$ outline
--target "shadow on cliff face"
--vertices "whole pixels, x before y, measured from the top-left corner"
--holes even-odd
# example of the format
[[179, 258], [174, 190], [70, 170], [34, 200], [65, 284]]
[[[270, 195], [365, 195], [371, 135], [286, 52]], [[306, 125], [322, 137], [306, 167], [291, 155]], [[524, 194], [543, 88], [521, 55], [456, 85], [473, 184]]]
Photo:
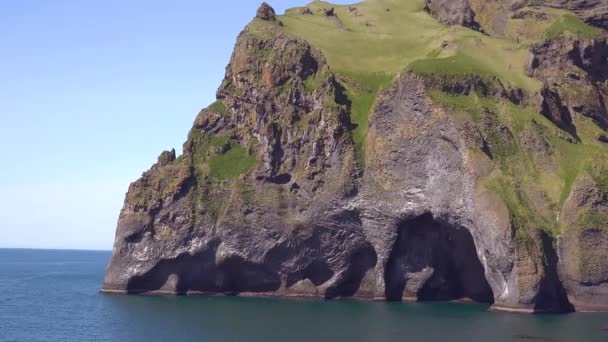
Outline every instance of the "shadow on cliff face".
[[569, 301], [567, 294], [558, 273], [558, 264], [559, 260], [553, 244], [551, 237], [544, 232], [540, 232], [540, 238], [544, 252], [545, 258], [545, 269], [544, 276], [539, 285], [538, 297], [535, 302], [535, 310], [541, 312], [574, 312], [574, 307]]
[[224, 293], [230, 295], [235, 295], [241, 292], [270, 292], [278, 290], [281, 285], [279, 274], [270, 270], [266, 266], [246, 261], [239, 257], [230, 257], [216, 265], [215, 256], [219, 242], [209, 244], [208, 248], [199, 253], [193, 254], [185, 253], [174, 259], [162, 260], [154, 267], [143, 275], [131, 278], [127, 289], [128, 293], [165, 292], [180, 295], [186, 294], [190, 291]]
[[[302, 225], [294, 228], [289, 237], [269, 250], [265, 258], [264, 263], [273, 269], [281, 270], [281, 273], [285, 275], [286, 285], [288, 289], [302, 280], [308, 280], [318, 287], [331, 281], [333, 281], [324, 294], [325, 299], [330, 299], [370, 295], [364, 283], [367, 274], [375, 268], [378, 258], [373, 246], [361, 236], [351, 234], [362, 225], [359, 213], [352, 211], [346, 211], [332, 218], [331, 222], [319, 225]], [[333, 229], [332, 223], [353, 228], [343, 230]], [[362, 295], [361, 290], [367, 293]]]
[[402, 222], [398, 227], [398, 236], [388, 260], [385, 272], [386, 298], [390, 301], [401, 301], [404, 297], [421, 301], [452, 300], [468, 298], [478, 302], [492, 303], [494, 296], [485, 276], [484, 270], [478, 258], [473, 238], [465, 228], [456, 227], [434, 219], [432, 215], [427, 213], [415, 218]]
[[344, 297], [350, 297], [355, 296], [360, 289], [363, 281], [368, 271], [373, 270], [377, 262], [377, 254], [371, 245], [367, 245], [362, 247], [352, 254], [350, 258], [349, 265], [345, 272], [342, 273], [335, 285], [328, 288], [325, 294], [326, 299], [330, 299]]

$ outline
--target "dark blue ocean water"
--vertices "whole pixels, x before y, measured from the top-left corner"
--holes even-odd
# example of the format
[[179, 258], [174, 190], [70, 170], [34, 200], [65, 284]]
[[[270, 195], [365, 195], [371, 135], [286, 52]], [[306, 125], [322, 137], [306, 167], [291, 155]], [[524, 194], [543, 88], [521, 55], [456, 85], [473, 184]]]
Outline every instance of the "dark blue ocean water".
[[0, 250], [0, 341], [308, 341], [450, 341], [562, 341], [566, 342], [591, 341], [608, 341], [608, 332], [602, 331], [602, 327], [608, 327], [608, 314], [583, 314], [532, 316], [486, 312], [485, 305], [444, 303], [413, 304], [352, 302], [348, 301], [316, 302], [216, 297], [178, 297], [112, 296], [98, 294], [109, 252], [26, 250]]

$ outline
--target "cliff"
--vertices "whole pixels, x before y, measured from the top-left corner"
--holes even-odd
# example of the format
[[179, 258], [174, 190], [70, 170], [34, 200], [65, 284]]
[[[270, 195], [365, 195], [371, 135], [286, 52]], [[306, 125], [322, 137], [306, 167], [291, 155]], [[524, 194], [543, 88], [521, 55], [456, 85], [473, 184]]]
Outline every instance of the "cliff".
[[405, 1], [369, 0], [353, 6], [336, 6], [317, 1], [279, 16], [265, 3], [239, 36], [215, 103], [198, 113], [179, 158], [174, 151], [161, 153], [157, 163], [129, 188], [119, 220], [113, 254], [107, 269], [102, 292], [111, 293], [216, 294], [320, 298], [354, 298], [384, 300], [470, 300], [492, 303], [494, 309], [524, 312], [552, 312], [608, 310], [608, 79], [607, 7], [600, 1], [527, 1], [425, 0]]

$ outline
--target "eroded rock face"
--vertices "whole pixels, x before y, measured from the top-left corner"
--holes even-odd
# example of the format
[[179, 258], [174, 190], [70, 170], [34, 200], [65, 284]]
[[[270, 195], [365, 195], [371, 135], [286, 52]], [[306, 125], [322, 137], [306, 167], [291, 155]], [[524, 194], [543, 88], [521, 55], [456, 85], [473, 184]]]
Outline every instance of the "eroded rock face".
[[[375, 252], [362, 236], [358, 213], [336, 205], [355, 192], [353, 176], [355, 172], [354, 151], [348, 128], [350, 123], [342, 90], [329, 70], [321, 53], [304, 42], [287, 36], [270, 26], [269, 35], [261, 37], [246, 30], [240, 36], [224, 81], [218, 92], [218, 102], [200, 113], [184, 147], [184, 154], [175, 160], [173, 153], [163, 153], [155, 166], [131, 186], [120, 217], [113, 257], [107, 270], [104, 287], [105, 291], [184, 293], [220, 292], [229, 293], [254, 292], [274, 292], [288, 294], [291, 287], [306, 288], [301, 282], [307, 280], [318, 286], [327, 286], [320, 295], [341, 296], [345, 283], [375, 263]], [[240, 176], [224, 179], [213, 173], [214, 163], [233, 151], [242, 150], [258, 161]], [[352, 269], [342, 269], [353, 263]]]
[[[499, 199], [475, 189], [475, 182], [482, 172], [472, 160], [468, 147], [472, 140], [467, 131], [434, 105], [427, 95], [424, 78], [407, 73], [380, 97], [371, 119], [365, 176], [358, 181], [352, 153], [352, 144], [347, 135], [333, 142], [322, 154], [339, 156], [322, 173], [329, 184], [321, 188], [315, 187], [313, 177], [291, 171], [293, 178], [281, 185], [269, 182], [267, 176], [288, 170], [282, 164], [277, 170], [262, 162], [249, 174], [235, 181], [239, 188], [223, 189], [238, 199], [240, 188], [250, 188], [254, 197], [285, 193], [274, 205], [264, 200], [244, 203], [239, 199], [228, 202], [225, 217], [216, 222], [210, 221], [208, 208], [199, 208], [195, 201], [201, 186], [196, 182], [166, 197], [154, 206], [134, 208], [129, 198], [121, 215], [113, 258], [108, 268], [104, 288], [107, 292], [206, 293], [255, 293], [269, 295], [327, 298], [348, 297], [395, 300], [445, 300], [469, 298], [479, 301], [494, 302], [496, 307], [539, 311], [564, 309], [555, 297], [564, 294], [551, 289], [560, 282], [546, 282], [549, 266], [526, 256], [540, 251], [522, 251], [513, 242], [508, 210]], [[308, 165], [320, 143], [309, 143], [286, 154]], [[250, 129], [240, 117], [235, 121], [226, 118], [213, 125], [195, 125], [194, 130], [222, 127], [217, 133], [235, 124], [241, 133]], [[225, 96], [225, 103], [241, 112], [249, 105], [240, 98], [229, 101], [225, 83], [218, 93]], [[157, 164], [149, 173], [163, 172], [196, 152], [186, 149], [187, 154], [168, 164]], [[302, 47], [302, 54], [313, 51], [302, 42], [292, 41], [279, 34], [263, 44], [277, 44], [285, 39]], [[227, 84], [240, 75], [234, 60], [227, 70]], [[144, 178], [131, 186], [130, 195], [149, 187]], [[272, 156], [267, 147], [258, 152], [260, 162]], [[337, 128], [349, 125], [345, 117], [327, 139], [335, 139]], [[327, 82], [331, 96], [336, 96], [332, 77], [328, 75]], [[238, 42], [249, 46], [251, 37], [244, 33]], [[317, 65], [324, 65], [322, 56], [316, 55]], [[252, 105], [267, 98], [250, 98]], [[257, 144], [263, 145], [265, 134], [251, 133], [261, 135]], [[203, 112], [200, 116], [215, 117], [215, 113]], [[318, 136], [320, 127], [312, 125]]]
[[[535, 100], [521, 89], [510, 88], [494, 77], [458, 77], [422, 76], [405, 71], [377, 98], [369, 118], [364, 158], [358, 158], [352, 136], [351, 101], [319, 49], [282, 31], [273, 11], [262, 5], [255, 21], [265, 24], [261, 30], [246, 29], [240, 34], [217, 97], [218, 101], [198, 114], [179, 158], [174, 151], [163, 152], [154, 166], [129, 187], [118, 224], [113, 253], [104, 278], [104, 293], [206, 294], [210, 293], [321, 298], [348, 297], [399, 301], [470, 299], [494, 304], [493, 308], [529, 312], [553, 312], [608, 308], [608, 262], [605, 258], [607, 246], [608, 194], [596, 179], [578, 179], [559, 218], [567, 228], [557, 242], [541, 228], [518, 219], [507, 201], [480, 183], [506, 170], [499, 167], [521, 146], [537, 164], [556, 169], [556, 151], [546, 130], [538, 122], [518, 133], [488, 109], [475, 120], [461, 119], [433, 99], [432, 90], [464, 97], [470, 95], [493, 98], [518, 107]], [[545, 116], [567, 131], [573, 124], [573, 116], [586, 112], [557, 85], [561, 71], [578, 69], [580, 84], [597, 89], [603, 102], [604, 42], [555, 41], [531, 48], [530, 74], [546, 83], [540, 98]], [[542, 212], [543, 195], [529, 191], [531, 207]], [[595, 110], [588, 116], [600, 125], [605, 115]]]
[[426, 0], [426, 10], [440, 21], [449, 25], [460, 25], [474, 29], [479, 31], [480, 27], [479, 25], [475, 20], [475, 14], [470, 5], [469, 0]]
[[[486, 243], [499, 243], [491, 247], [496, 255], [509, 254], [512, 248], [507, 236], [509, 229], [504, 216], [488, 221], [495, 223], [485, 227], [483, 234], [475, 225], [473, 175], [467, 175], [465, 139], [454, 122], [435, 108], [427, 96], [423, 79], [406, 73], [393, 87], [380, 97], [370, 124], [365, 180], [357, 204], [364, 211], [363, 222], [368, 238], [378, 252], [379, 264], [376, 269], [378, 291], [387, 293], [389, 299], [434, 299], [463, 296], [484, 299], [491, 297], [498, 302], [510, 300], [503, 296], [508, 290], [508, 279], [514, 267], [511, 262], [502, 263], [487, 256], [484, 248], [490, 248]], [[485, 281], [478, 283], [476, 288], [462, 285], [478, 276], [481, 269], [492, 291], [482, 285]], [[444, 264], [451, 259], [454, 264]], [[458, 293], [463, 287], [467, 292]], [[456, 246], [449, 245], [458, 240]], [[496, 215], [505, 214], [499, 211]]]
[[530, 48], [531, 58], [527, 71], [532, 76], [540, 79], [545, 83], [541, 92], [541, 112], [558, 126], [571, 134], [578, 139], [575, 128], [572, 124], [572, 117], [579, 114], [590, 118], [599, 126], [604, 129], [608, 129], [608, 110], [606, 106], [606, 100], [608, 93], [606, 81], [608, 74], [608, 46], [605, 39], [589, 40], [582, 40], [571, 38], [561, 38], [554, 40], [550, 40]]
[[258, 9], [256, 15], [256, 17], [262, 20], [271, 21], [277, 21], [275, 10], [269, 5], [265, 2], [264, 1]]
[[608, 194], [602, 189], [591, 178], [587, 177], [579, 180], [567, 201], [562, 215], [562, 219], [568, 227], [559, 240], [560, 272], [571, 303], [576, 306], [578, 310], [586, 311], [603, 310], [608, 306], [608, 259], [605, 254], [608, 247], [608, 232], [605, 225], [608, 220]]
[[[482, 300], [492, 293], [494, 308], [530, 311], [568, 311], [568, 304], [556, 274], [556, 264], [537, 258], [538, 254], [554, 253], [551, 244], [523, 246], [512, 240], [513, 229], [509, 212], [504, 203], [494, 195], [477, 187], [478, 180], [492, 171], [483, 165], [499, 155], [506, 145], [514, 142], [513, 133], [489, 116], [475, 128], [454, 120], [428, 98], [427, 79], [411, 74], [404, 74], [394, 86], [380, 97], [370, 122], [365, 179], [357, 202], [363, 213], [362, 219], [368, 238], [377, 252], [379, 264], [376, 268], [376, 287], [394, 297], [404, 285], [403, 298], [417, 299], [448, 298], [462, 288], [461, 296]], [[413, 246], [424, 246], [428, 243], [435, 244], [427, 255]], [[453, 260], [454, 264], [442, 264], [436, 260]], [[485, 281], [480, 280], [479, 268], [481, 264]], [[448, 241], [457, 241], [456, 247], [444, 241], [446, 235]], [[415, 230], [427, 226], [422, 235]], [[446, 272], [456, 276], [451, 279], [445, 276]]]
[[537, 20], [547, 19], [542, 12], [532, 12], [528, 9], [540, 6], [571, 10], [578, 18], [591, 25], [608, 30], [608, 4], [603, 0], [547, 0], [543, 1], [529, 0], [426, 0], [426, 8], [429, 13], [439, 20], [449, 25], [460, 25], [484, 32], [489, 34], [501, 36], [505, 34], [508, 23], [511, 18], [521, 18], [527, 15], [537, 16]]
[[431, 214], [427, 213], [413, 219], [405, 221], [397, 228], [397, 236], [386, 264], [384, 275], [387, 300], [401, 300], [405, 298], [416, 300], [448, 300], [464, 298], [470, 298], [479, 302], [494, 302], [493, 293], [485, 278], [484, 269], [478, 258], [473, 240], [470, 234], [466, 229], [454, 227], [436, 221]]
[[[608, 29], [608, 4], [603, 0], [547, 0], [543, 1], [543, 5], [550, 7], [562, 8], [575, 11], [579, 18], [592, 25], [606, 29]], [[533, 4], [530, 0], [531, 6]]]
[[576, 67], [589, 74], [593, 81], [605, 81], [608, 77], [608, 44], [605, 39], [594, 39], [588, 40], [569, 38], [559, 38], [561, 39], [548, 40], [541, 44], [533, 46], [530, 49], [532, 56], [528, 70], [531, 75], [547, 79], [555, 78], [557, 71]]

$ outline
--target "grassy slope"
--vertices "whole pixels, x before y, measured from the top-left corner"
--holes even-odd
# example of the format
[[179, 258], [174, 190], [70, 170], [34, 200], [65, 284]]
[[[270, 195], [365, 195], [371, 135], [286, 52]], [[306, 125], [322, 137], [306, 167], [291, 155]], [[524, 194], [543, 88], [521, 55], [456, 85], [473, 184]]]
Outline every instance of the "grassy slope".
[[[347, 81], [347, 94], [353, 103], [352, 120], [358, 127], [352, 132], [359, 151], [359, 158], [363, 158], [369, 113], [379, 91], [388, 86], [401, 71], [409, 69], [422, 74], [478, 74], [498, 76], [504, 83], [524, 89], [533, 95], [540, 89], [540, 82], [530, 78], [524, 73], [529, 57], [528, 48], [530, 44], [565, 34], [571, 34], [586, 37], [595, 35], [597, 31], [574, 18], [565, 11], [542, 8], [543, 12], [548, 13], [548, 20], [543, 22], [532, 19], [511, 20], [505, 38], [490, 37], [462, 27], [448, 27], [441, 24], [424, 12], [424, 0], [368, 0], [354, 5], [356, 12], [349, 11], [349, 6], [340, 6], [317, 0], [308, 5], [314, 15], [302, 15], [299, 8], [290, 9], [281, 18], [286, 32], [302, 38], [322, 49], [333, 71]], [[460, 98], [436, 93], [433, 100], [448, 107], [457, 104], [459, 112], [478, 117], [484, 108], [499, 114], [499, 120], [510, 127], [520, 147], [520, 132], [530, 128], [532, 119], [549, 132], [549, 140], [557, 154], [558, 170], [550, 170], [535, 164], [530, 155], [523, 152], [514, 153], [499, 169], [484, 182], [486, 187], [497, 192], [505, 201], [516, 218], [555, 234], [560, 229], [556, 217], [576, 178], [592, 168], [593, 160], [608, 154], [608, 147], [594, 141], [599, 129], [587, 119], [577, 118], [582, 144], [573, 144], [559, 138], [561, 132], [532, 108], [523, 108], [473, 96]], [[529, 189], [540, 190], [548, 199], [546, 211], [538, 215], [530, 206], [526, 195]], [[339, 19], [325, 17], [321, 10], [333, 6]]]
[[564, 14], [545, 30], [545, 35], [547, 39], [554, 39], [567, 32], [574, 35], [587, 39], [593, 39], [602, 36], [602, 30], [588, 25], [572, 14]]
[[[485, 67], [506, 80], [518, 84], [527, 89], [533, 89], [539, 84], [525, 76], [523, 68], [513, 68], [513, 65], [525, 65], [528, 57], [527, 48], [511, 41], [492, 38], [461, 27], [448, 27], [441, 24], [424, 12], [424, 0], [401, 1], [397, 0], [369, 0], [356, 5], [356, 12], [350, 12], [348, 6], [338, 6], [319, 1], [309, 4], [315, 15], [301, 15], [298, 8], [289, 10], [281, 19], [285, 24], [285, 30], [306, 39], [323, 50], [330, 64], [335, 71], [356, 77], [365, 74], [381, 72], [393, 76], [405, 69], [412, 62], [422, 59], [448, 57], [460, 54], [466, 55], [475, 63]], [[333, 7], [342, 24], [317, 12], [317, 9]], [[451, 46], [445, 49], [441, 49], [442, 42], [448, 42]]]
[[[340, 6], [321, 1], [315, 1], [308, 5], [314, 15], [302, 15], [299, 8], [290, 9], [281, 17], [286, 32], [303, 38], [312, 44], [322, 49], [332, 69], [340, 76], [358, 82], [362, 87], [348, 86], [348, 94], [353, 102], [353, 121], [357, 126], [354, 135], [361, 159], [367, 128], [367, 116], [379, 91], [390, 84], [394, 77], [411, 65], [420, 72], [434, 72], [448, 69], [454, 72], [467, 72], [471, 70], [483, 70], [487, 73], [497, 75], [506, 81], [531, 91], [537, 90], [540, 86], [538, 82], [526, 76], [523, 69], [528, 57], [527, 47], [520, 46], [510, 40], [492, 38], [461, 27], [446, 27], [424, 12], [424, 0], [369, 0], [355, 5], [357, 11], [352, 13], [347, 5]], [[320, 9], [334, 7], [339, 21], [325, 16]], [[448, 43], [448, 48], [442, 49], [444, 42]]]

